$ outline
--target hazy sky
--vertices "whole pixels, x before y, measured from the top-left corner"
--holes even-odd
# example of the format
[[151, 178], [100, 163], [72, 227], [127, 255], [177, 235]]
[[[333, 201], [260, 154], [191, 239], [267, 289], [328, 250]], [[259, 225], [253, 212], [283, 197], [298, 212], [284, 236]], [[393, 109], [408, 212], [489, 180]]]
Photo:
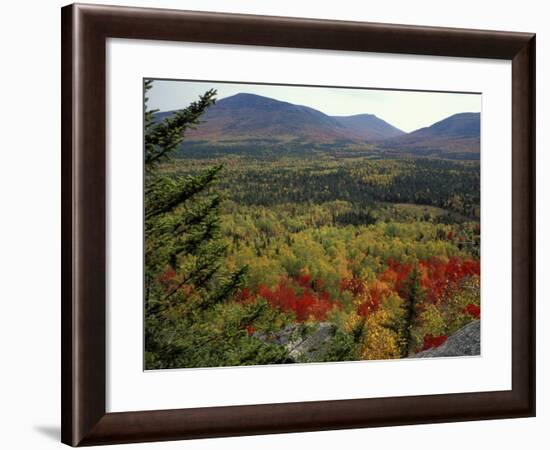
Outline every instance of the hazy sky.
[[366, 113], [373, 114], [406, 132], [430, 125], [453, 114], [461, 112], [481, 112], [481, 95], [477, 94], [421, 92], [417, 91], [391, 91], [387, 90], [288, 86], [208, 82], [155, 80], [149, 95], [149, 107], [167, 111], [184, 107], [197, 99], [199, 95], [212, 88], [217, 89], [217, 100], [239, 93], [251, 93], [314, 108], [329, 115], [350, 115]]

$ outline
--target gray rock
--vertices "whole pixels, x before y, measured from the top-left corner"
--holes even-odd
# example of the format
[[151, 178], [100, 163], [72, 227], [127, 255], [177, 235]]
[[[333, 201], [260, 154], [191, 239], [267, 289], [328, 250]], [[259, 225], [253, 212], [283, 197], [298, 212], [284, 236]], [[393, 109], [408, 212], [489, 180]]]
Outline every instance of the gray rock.
[[413, 358], [441, 357], [454, 356], [471, 356], [480, 355], [480, 323], [479, 319], [471, 322], [450, 336], [445, 343], [438, 347], [423, 351], [411, 356]]
[[271, 333], [255, 333], [253, 336], [264, 341], [285, 346], [289, 353], [290, 362], [309, 362], [322, 360], [322, 356], [326, 349], [326, 344], [331, 340], [335, 333], [336, 327], [332, 324], [323, 322], [316, 325], [313, 329], [300, 324], [293, 325], [289, 325], [277, 332]]

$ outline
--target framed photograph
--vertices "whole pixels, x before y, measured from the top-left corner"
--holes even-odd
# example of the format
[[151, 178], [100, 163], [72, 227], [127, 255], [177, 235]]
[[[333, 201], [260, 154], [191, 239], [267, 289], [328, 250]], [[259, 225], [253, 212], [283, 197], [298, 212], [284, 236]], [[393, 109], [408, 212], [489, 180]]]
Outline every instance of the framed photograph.
[[535, 415], [535, 35], [527, 33], [442, 28], [76, 4], [62, 8], [62, 442], [73, 446], [521, 417]]

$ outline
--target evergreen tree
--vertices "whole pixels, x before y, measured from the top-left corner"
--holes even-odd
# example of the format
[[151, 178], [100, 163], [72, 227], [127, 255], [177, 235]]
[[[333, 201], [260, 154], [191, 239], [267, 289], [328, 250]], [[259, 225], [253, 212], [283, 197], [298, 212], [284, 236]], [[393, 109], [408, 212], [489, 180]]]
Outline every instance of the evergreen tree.
[[[199, 123], [199, 118], [215, 101], [215, 90], [209, 90], [194, 103], [162, 120], [156, 120], [155, 111], [147, 108], [147, 96], [145, 100], [145, 180], [144, 185], [145, 287], [145, 364], [147, 369], [279, 362], [285, 359], [285, 353], [256, 339], [250, 339], [242, 329], [266, 312], [265, 305], [259, 304], [240, 308], [238, 313], [219, 322], [220, 307], [243, 285], [246, 266], [229, 273], [224, 269], [223, 264], [227, 249], [220, 237], [220, 196], [212, 188], [222, 169], [221, 165], [212, 166], [195, 175], [181, 176], [170, 175], [165, 169], [185, 136], [185, 132]], [[152, 87], [152, 80], [146, 80], [145, 87], [146, 94]]]
[[403, 333], [403, 337], [401, 349], [401, 357], [406, 357], [415, 350], [415, 340], [412, 332], [416, 322], [417, 306], [421, 300], [422, 292], [420, 282], [420, 278], [421, 274], [416, 263], [409, 275], [405, 288], [407, 292]]

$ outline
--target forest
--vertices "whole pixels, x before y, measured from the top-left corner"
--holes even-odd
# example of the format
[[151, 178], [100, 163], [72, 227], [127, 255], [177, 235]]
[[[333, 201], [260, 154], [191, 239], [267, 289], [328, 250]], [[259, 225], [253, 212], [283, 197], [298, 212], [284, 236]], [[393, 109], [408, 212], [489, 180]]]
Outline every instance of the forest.
[[155, 369], [389, 359], [404, 358], [443, 344], [449, 336], [469, 322], [480, 318], [480, 169], [479, 160], [421, 158], [376, 152], [318, 148], [310, 152], [256, 152], [236, 146], [186, 152], [183, 142], [187, 128], [199, 125], [201, 114], [215, 102], [215, 91], [209, 91], [188, 107], [161, 121], [154, 120], [154, 110], [145, 110], [145, 369]]

